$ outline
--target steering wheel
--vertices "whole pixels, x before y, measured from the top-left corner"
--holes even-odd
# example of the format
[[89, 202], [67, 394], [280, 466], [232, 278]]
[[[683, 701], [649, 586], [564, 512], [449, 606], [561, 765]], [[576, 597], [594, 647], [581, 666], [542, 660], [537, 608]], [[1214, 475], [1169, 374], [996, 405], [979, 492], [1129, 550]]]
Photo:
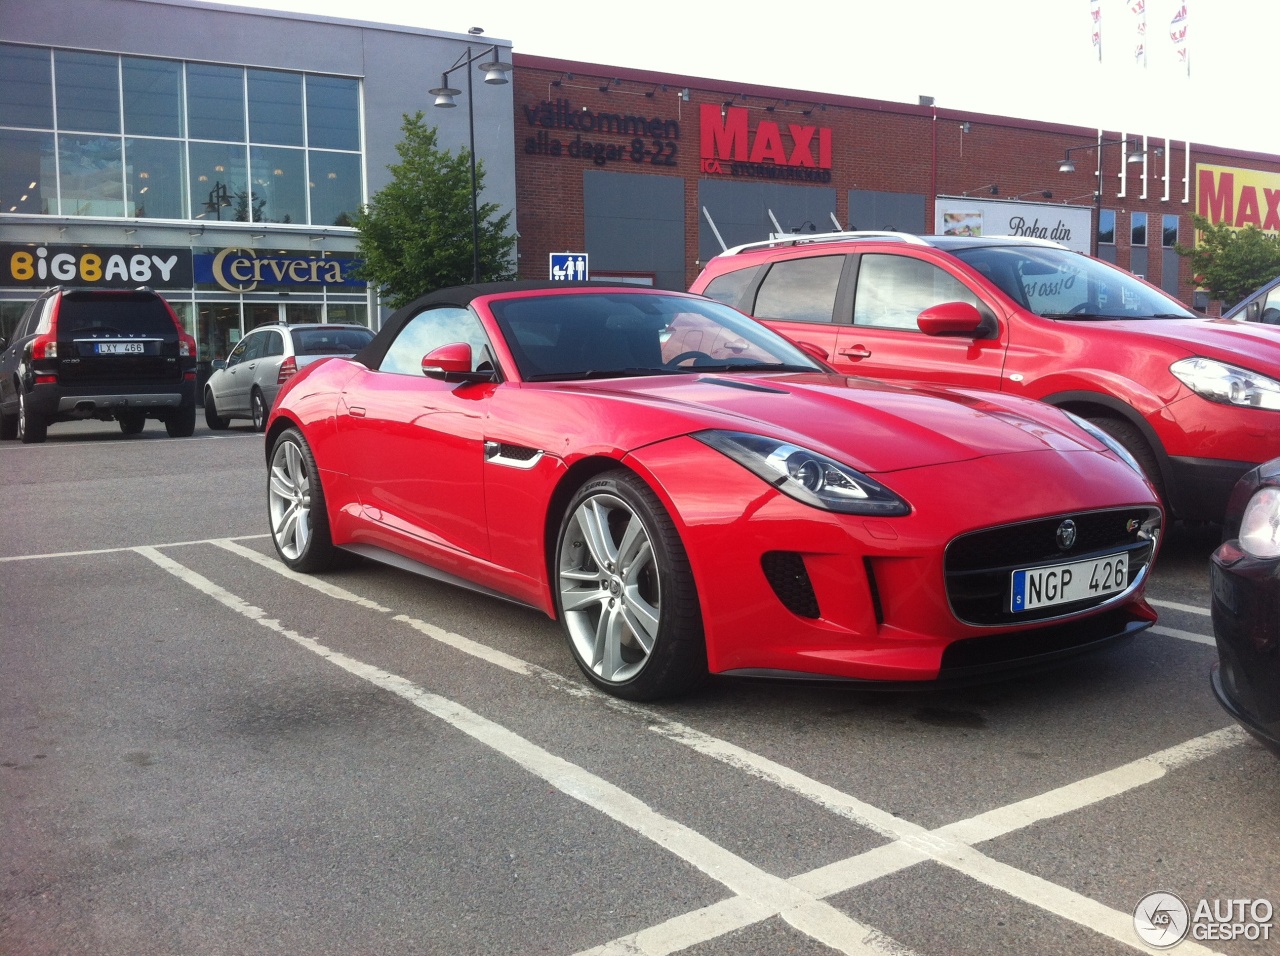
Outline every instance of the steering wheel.
[[714, 362], [713, 357], [707, 353], [697, 350], [686, 350], [676, 355], [663, 363], [665, 367], [677, 367], [681, 362], [691, 359], [695, 360], [695, 367], [698, 359], [705, 359], [709, 362]]

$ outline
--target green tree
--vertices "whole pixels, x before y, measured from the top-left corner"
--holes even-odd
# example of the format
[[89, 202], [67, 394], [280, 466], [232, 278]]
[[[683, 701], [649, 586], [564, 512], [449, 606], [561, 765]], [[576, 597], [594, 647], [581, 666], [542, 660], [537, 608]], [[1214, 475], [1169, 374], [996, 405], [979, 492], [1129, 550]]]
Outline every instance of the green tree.
[[1269, 235], [1253, 225], [1237, 230], [1224, 223], [1214, 225], [1204, 217], [1192, 216], [1198, 237], [1194, 247], [1175, 246], [1177, 253], [1190, 259], [1194, 280], [1208, 291], [1211, 297], [1230, 305], [1240, 300], [1257, 287], [1280, 274], [1280, 235]]
[[[422, 111], [403, 118], [403, 138], [396, 148], [402, 162], [388, 166], [393, 176], [356, 218], [362, 266], [357, 275], [379, 287], [387, 304], [395, 309], [434, 289], [473, 281], [470, 155], [464, 148], [455, 155], [437, 146], [437, 129], [424, 124]], [[515, 238], [507, 233], [511, 213], [500, 214], [496, 203], [480, 203], [477, 210], [480, 282], [511, 279]], [[477, 190], [483, 190], [484, 165], [476, 162]]]

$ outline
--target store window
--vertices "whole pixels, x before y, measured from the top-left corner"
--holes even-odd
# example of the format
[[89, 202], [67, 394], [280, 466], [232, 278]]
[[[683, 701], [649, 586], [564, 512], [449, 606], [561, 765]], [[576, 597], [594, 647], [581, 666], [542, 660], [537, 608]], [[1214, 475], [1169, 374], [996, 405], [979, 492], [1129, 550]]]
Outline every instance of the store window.
[[304, 152], [298, 149], [258, 146], [250, 146], [250, 161], [252, 204], [254, 222], [307, 223]]
[[360, 149], [360, 86], [358, 80], [290, 72], [0, 44], [0, 212], [38, 214], [351, 226], [363, 200], [363, 159]]
[[359, 154], [309, 150], [310, 171], [311, 223], [324, 225], [352, 226], [362, 201], [361, 162]]
[[60, 51], [55, 52], [55, 62], [57, 117], [59, 129], [81, 132], [120, 133], [120, 108], [119, 57], [103, 54]]
[[1169, 215], [1167, 214], [1163, 216], [1162, 231], [1162, 246], [1167, 249], [1175, 247], [1178, 243], [1180, 217], [1176, 215]]
[[0, 125], [52, 129], [53, 123], [51, 65], [50, 51], [46, 49], [0, 44], [0, 88], [4, 91], [0, 99]]
[[1131, 245], [1136, 246], [1143, 246], [1147, 245], [1147, 214], [1144, 212], [1135, 212], [1131, 214]]
[[186, 69], [189, 134], [193, 139], [245, 142], [244, 90], [244, 70], [239, 68], [189, 63]]
[[1115, 245], [1116, 214], [1115, 210], [1103, 209], [1099, 211], [1098, 234], [1098, 244]]
[[354, 151], [360, 149], [359, 90], [357, 81], [343, 78], [308, 75], [306, 81], [308, 143], [311, 147]]
[[59, 134], [58, 139], [58, 157], [62, 215], [120, 217], [124, 216], [123, 167], [121, 140], [117, 137], [102, 137]]
[[191, 142], [189, 146], [191, 178], [191, 218], [217, 221], [249, 221], [249, 198], [245, 147], [237, 144], [205, 143]]
[[0, 211], [10, 213], [45, 214], [58, 214], [54, 151], [54, 137], [52, 133], [0, 129]]
[[304, 146], [302, 94], [303, 82], [301, 74], [251, 69], [248, 73], [249, 140], [256, 143], [296, 146]]
[[127, 215], [136, 218], [182, 219], [186, 217], [185, 197], [186, 189], [181, 141], [176, 140], [127, 138], [124, 142]]
[[121, 60], [124, 114], [124, 133], [137, 136], [181, 137], [183, 131], [182, 126], [181, 63], [141, 58], [126, 57]]

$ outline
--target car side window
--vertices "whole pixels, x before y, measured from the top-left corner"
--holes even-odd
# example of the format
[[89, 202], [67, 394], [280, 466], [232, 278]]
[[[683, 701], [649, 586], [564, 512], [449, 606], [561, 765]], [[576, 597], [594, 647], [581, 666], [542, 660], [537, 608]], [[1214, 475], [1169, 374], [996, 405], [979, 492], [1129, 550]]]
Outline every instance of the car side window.
[[425, 355], [442, 345], [464, 342], [471, 346], [473, 370], [486, 363], [492, 366], [492, 355], [489, 341], [477, 316], [468, 309], [453, 307], [439, 307], [424, 311], [410, 319], [391, 344], [378, 367], [379, 371], [422, 377], [422, 360]]
[[854, 325], [918, 331], [917, 316], [926, 309], [946, 302], [965, 302], [979, 307], [979, 299], [957, 279], [933, 264], [907, 256], [868, 254], [860, 258], [854, 306]]
[[251, 344], [253, 336], [248, 336], [241, 339], [239, 343], [232, 349], [227, 358], [227, 367], [229, 368], [238, 364], [246, 358], [247, 350]]
[[261, 357], [269, 357], [280, 356], [284, 354], [284, 347], [283, 338], [280, 332], [272, 330], [259, 336], [264, 340]]
[[758, 267], [750, 267], [726, 273], [711, 280], [702, 292], [704, 296], [734, 307], [738, 307], [743, 297], [759, 271]]
[[840, 277], [845, 263], [845, 255], [834, 255], [783, 260], [773, 264], [760, 287], [752, 314], [758, 319], [777, 319], [801, 322], [832, 323]]

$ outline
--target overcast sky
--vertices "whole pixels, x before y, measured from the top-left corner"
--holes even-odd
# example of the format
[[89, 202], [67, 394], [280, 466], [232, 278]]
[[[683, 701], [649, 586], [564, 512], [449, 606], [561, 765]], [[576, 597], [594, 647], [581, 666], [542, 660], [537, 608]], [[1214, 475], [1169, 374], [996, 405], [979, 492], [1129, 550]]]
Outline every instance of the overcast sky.
[[[1097, 0], [1102, 26], [1102, 59], [1092, 41], [1091, 0], [747, 0], [706, 3], [666, 0], [600, 4], [525, 0], [471, 0], [449, 4], [375, 0], [225, 0], [240, 5], [413, 26], [458, 33], [480, 26], [488, 36], [512, 41], [519, 53], [794, 89], [915, 103], [920, 95], [934, 96], [938, 107], [1055, 122], [1269, 153], [1280, 153], [1280, 123], [1276, 119], [1280, 69], [1280, 0]], [[1185, 6], [1190, 73], [1170, 37], [1173, 17]], [[1134, 55], [1140, 39], [1133, 7], [1142, 4], [1146, 9], [1145, 65]]]

